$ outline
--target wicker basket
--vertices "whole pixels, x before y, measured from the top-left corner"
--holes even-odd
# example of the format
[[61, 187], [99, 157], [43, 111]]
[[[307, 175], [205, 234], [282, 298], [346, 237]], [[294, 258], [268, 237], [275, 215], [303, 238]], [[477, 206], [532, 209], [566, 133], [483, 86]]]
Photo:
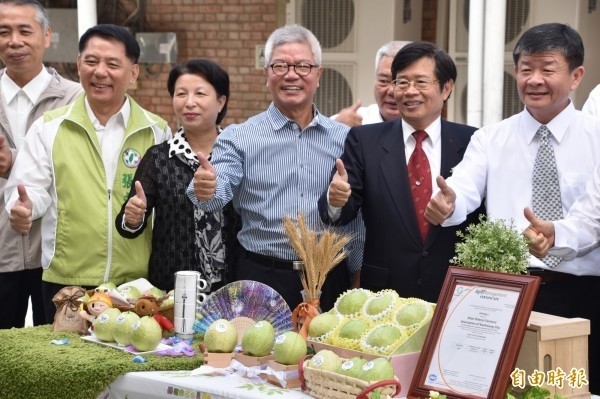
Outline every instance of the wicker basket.
[[165, 317], [172, 323], [174, 323], [174, 305], [172, 304], [161, 308], [158, 313]]
[[317, 399], [366, 399], [371, 397], [371, 393], [378, 391], [382, 398], [398, 396], [402, 387], [397, 379], [380, 381], [372, 384], [368, 382], [329, 371], [320, 370], [315, 368], [307, 367], [311, 354], [300, 361], [299, 368], [299, 376], [302, 383], [302, 390]]

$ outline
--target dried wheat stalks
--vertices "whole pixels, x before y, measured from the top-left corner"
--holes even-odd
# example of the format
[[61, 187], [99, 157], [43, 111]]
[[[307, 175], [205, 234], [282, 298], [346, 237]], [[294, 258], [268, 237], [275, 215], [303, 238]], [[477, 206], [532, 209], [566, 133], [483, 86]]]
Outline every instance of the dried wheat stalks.
[[304, 267], [301, 272], [301, 282], [305, 292], [307, 301], [319, 298], [322, 286], [328, 273], [347, 256], [345, 245], [350, 241], [351, 237], [326, 229], [319, 234], [309, 229], [306, 225], [302, 215], [298, 213], [298, 222], [296, 226], [291, 218], [287, 216], [284, 219], [284, 226], [286, 234], [291, 244], [298, 256], [304, 263]]

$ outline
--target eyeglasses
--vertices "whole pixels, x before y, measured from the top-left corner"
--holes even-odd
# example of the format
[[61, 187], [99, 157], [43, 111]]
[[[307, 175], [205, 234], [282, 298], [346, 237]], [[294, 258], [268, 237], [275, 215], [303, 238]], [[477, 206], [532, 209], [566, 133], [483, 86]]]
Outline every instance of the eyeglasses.
[[280, 76], [286, 75], [288, 72], [290, 67], [293, 67], [295, 73], [300, 76], [306, 76], [310, 74], [312, 68], [317, 68], [319, 65], [313, 65], [306, 63], [300, 63], [295, 65], [284, 63], [274, 63], [269, 65], [275, 75]]
[[405, 79], [397, 79], [392, 81], [391, 83], [396, 90], [406, 90], [412, 85], [414, 85], [415, 89], [420, 90], [426, 90], [430, 88], [434, 84], [440, 80], [432, 80], [424, 78], [421, 78], [414, 81], [410, 81]]

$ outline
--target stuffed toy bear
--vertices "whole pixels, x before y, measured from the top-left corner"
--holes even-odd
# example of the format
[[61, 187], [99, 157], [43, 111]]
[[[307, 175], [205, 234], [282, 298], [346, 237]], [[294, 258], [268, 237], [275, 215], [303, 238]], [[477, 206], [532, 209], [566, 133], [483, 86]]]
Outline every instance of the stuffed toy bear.
[[174, 330], [174, 326], [172, 322], [164, 316], [159, 313], [161, 308], [156, 298], [152, 295], [145, 295], [141, 297], [136, 301], [134, 312], [140, 317], [145, 316], [150, 316], [154, 317], [164, 331], [172, 332]]

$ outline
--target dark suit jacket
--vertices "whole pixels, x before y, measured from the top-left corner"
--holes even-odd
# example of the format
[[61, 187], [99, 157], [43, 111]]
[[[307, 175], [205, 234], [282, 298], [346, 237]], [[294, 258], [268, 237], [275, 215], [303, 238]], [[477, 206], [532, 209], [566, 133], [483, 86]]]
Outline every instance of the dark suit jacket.
[[[341, 217], [335, 224], [346, 224], [356, 217], [357, 213], [361, 208], [366, 229], [366, 236], [361, 277], [361, 287], [376, 291], [386, 288], [394, 289], [403, 297], [417, 297], [436, 303], [451, 258], [455, 255], [456, 231], [476, 221], [478, 216], [476, 211], [461, 226], [449, 227], [431, 226], [426, 241], [422, 241], [418, 228], [407, 173], [407, 165], [401, 120], [353, 127], [346, 138], [344, 153], [341, 158], [347, 171], [352, 193], [346, 205], [342, 208]], [[441, 175], [446, 179], [451, 173], [451, 169], [461, 161], [471, 136], [477, 128], [441, 120]], [[324, 222], [331, 223], [329, 219], [325, 191], [319, 201], [319, 211]]]

